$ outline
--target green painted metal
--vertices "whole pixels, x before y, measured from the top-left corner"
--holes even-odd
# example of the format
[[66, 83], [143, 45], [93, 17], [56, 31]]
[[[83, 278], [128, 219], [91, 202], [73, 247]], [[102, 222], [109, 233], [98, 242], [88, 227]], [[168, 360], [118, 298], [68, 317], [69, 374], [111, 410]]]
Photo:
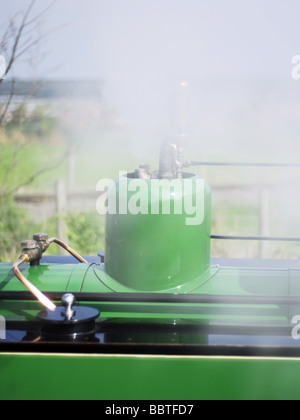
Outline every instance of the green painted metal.
[[[103, 291], [104, 286], [110, 291], [122, 293], [136, 293], [140, 291], [122, 284], [107, 274], [105, 264], [102, 265], [90, 267], [94, 272], [94, 278], [89, 272], [88, 282], [87, 278], [83, 285], [82, 291], [88, 292]], [[155, 290], [157, 291], [148, 290], [148, 292], [161, 292], [170, 294], [171, 293], [191, 293], [199, 289], [202, 285], [206, 283], [218, 273], [220, 269], [215, 266], [211, 266], [206, 269], [206, 271], [187, 282], [179, 286], [174, 287], [166, 290]]]
[[[300, 399], [298, 383], [300, 372], [300, 359], [267, 358], [172, 356], [131, 355], [77, 354], [0, 353], [0, 400], [57, 399], [138, 400], [170, 400], [262, 399], [279, 400]], [[190, 321], [194, 323], [214, 322], [244, 326], [253, 323], [280, 322], [292, 328], [291, 317], [299, 311], [297, 307], [293, 308], [277, 305], [204, 305], [143, 303], [100, 303], [88, 303], [101, 311], [100, 320], [110, 319], [120, 323], [130, 320], [134, 322], [160, 322], [164, 325]], [[189, 293], [218, 294], [259, 295], [266, 294], [276, 296], [299, 295], [300, 270], [251, 269], [230, 267], [225, 268], [212, 266], [202, 277], [202, 281]], [[31, 282], [45, 291], [94, 292], [108, 292], [113, 280], [104, 272], [104, 265], [79, 264], [75, 265], [43, 265], [36, 267], [22, 266], [23, 272]], [[0, 302], [0, 314], [8, 320], [34, 320], [41, 307], [35, 300], [31, 302]], [[13, 275], [9, 264], [0, 265], [0, 289], [7, 291], [21, 291], [25, 288]], [[186, 335], [173, 337], [175, 343], [182, 345], [186, 343], [199, 345], [208, 344], [206, 335]], [[145, 338], [159, 344], [160, 338], [156, 335], [149, 335]], [[130, 335], [137, 342], [145, 337]]]
[[[43, 292], [100, 293], [137, 293], [141, 292], [182, 294], [272, 296], [300, 296], [300, 269], [264, 269], [210, 266], [211, 200], [209, 187], [201, 178], [186, 174], [182, 180], [164, 181], [168, 188], [163, 191], [159, 180], [140, 180], [124, 177], [119, 178], [109, 193], [108, 200], [116, 193], [115, 214], [108, 213], [106, 220], [106, 247], [105, 264], [94, 264], [22, 266], [21, 270], [26, 278]], [[143, 354], [100, 354], [104, 346], [97, 347], [98, 354], [55, 353], [6, 353], [0, 342], [0, 400], [63, 400], [67, 399], [126, 400], [238, 400], [282, 400], [299, 399], [300, 358], [293, 358], [194, 356], [175, 356]], [[122, 343], [151, 344], [149, 352], [158, 344], [176, 345], [178, 349], [190, 346], [194, 348], [209, 347], [211, 338], [208, 332], [198, 333], [173, 333], [168, 327], [237, 326], [244, 335], [244, 327], [263, 324], [267, 326], [278, 325], [292, 332], [292, 317], [300, 313], [297, 306], [263, 304], [259, 305], [226, 304], [201, 304], [89, 302], [86, 304], [100, 311], [99, 327], [115, 323], [119, 329], [117, 334], [105, 332], [105, 343], [116, 344]], [[36, 321], [36, 315], [42, 308], [33, 296], [32, 301], [0, 301], [0, 314], [7, 321]], [[11, 264], [0, 264], [0, 291], [27, 291], [14, 275]], [[121, 327], [128, 324], [145, 328], [147, 332], [133, 330], [128, 337]], [[162, 333], [157, 333], [155, 327], [164, 326]], [[199, 214], [190, 213], [197, 206]], [[149, 332], [146, 328], [148, 324], [152, 327]], [[191, 206], [185, 206], [186, 200]]]
[[[250, 357], [188, 356], [100, 354], [72, 354], [10, 353], [0, 352], [0, 400], [46, 400], [61, 399], [132, 400], [235, 400], [287, 400], [300, 398], [298, 383], [300, 372], [300, 359]], [[188, 294], [271, 296], [300, 296], [300, 270], [223, 267], [210, 265], [210, 190], [204, 182], [202, 193], [203, 218], [200, 224], [190, 225], [186, 223], [189, 213], [175, 214], [176, 200], [182, 201], [183, 197], [172, 192], [167, 196], [159, 195], [158, 200], [161, 209], [170, 198], [174, 214], [108, 214], [107, 221], [106, 264], [49, 265], [45, 264], [35, 267], [24, 265], [21, 269], [26, 278], [43, 292], [102, 293], [136, 293], [141, 292]], [[299, 313], [299, 308], [285, 305], [256, 305], [188, 304], [88, 302], [87, 305], [97, 308], [101, 314], [98, 323], [116, 323], [121, 330], [117, 335], [106, 333], [106, 339], [110, 344], [127, 343], [175, 344], [180, 347], [189, 346], [209, 346], [210, 336], [206, 333], [199, 334], [145, 333], [131, 333], [129, 338], [122, 329], [122, 324], [150, 325], [178, 326], [182, 325], [205, 326], [211, 325], [243, 327], [256, 324], [274, 325], [279, 324], [292, 331], [292, 316]], [[0, 314], [8, 321], [36, 321], [36, 315], [43, 308], [33, 297], [32, 301], [0, 301]], [[25, 291], [24, 286], [14, 277], [11, 264], [0, 264], [0, 291]], [[197, 177], [193, 177], [190, 195], [195, 201], [199, 186]], [[117, 181], [118, 205], [122, 192], [122, 179]], [[138, 200], [131, 184], [132, 190], [125, 200]], [[150, 192], [152, 181], [146, 181]], [[148, 213], [151, 200], [148, 196]]]
[[[78, 268], [82, 270], [86, 271], [87, 267], [83, 265], [82, 266], [72, 265], [45, 265], [43, 264], [36, 267], [31, 267], [28, 265], [24, 265], [20, 268], [24, 276], [39, 289], [46, 292], [62, 290], [62, 291], [66, 290], [71, 277]], [[26, 287], [15, 277], [12, 268], [12, 264], [0, 264], [0, 291], [27, 291]], [[79, 278], [83, 279], [83, 273]]]
[[[299, 309], [297, 305], [290, 307], [283, 305], [250, 305], [188, 304], [136, 303], [98, 302], [90, 302], [85, 305], [96, 307], [101, 312], [101, 319], [150, 320], [160, 320], [164, 322], [186, 320], [197, 322], [217, 322], [225, 325], [229, 323], [242, 326], [252, 323], [280, 322], [292, 329], [291, 321], [294, 315], [299, 315]], [[199, 278], [198, 287], [182, 292], [196, 294], [229, 294], [261, 296], [265, 295], [280, 296], [289, 296], [299, 295], [300, 270], [246, 269], [217, 267], [213, 266]], [[31, 268], [25, 265], [22, 269], [24, 274], [28, 276], [31, 282], [43, 291], [70, 292], [75, 293], [79, 292], [104, 293], [113, 292], [116, 281], [107, 276], [104, 270], [104, 265], [86, 264], [76, 265], [43, 265]], [[31, 302], [15, 301], [0, 301], [0, 315], [9, 320], [27, 321], [36, 320], [36, 315], [43, 307], [33, 298]], [[9, 291], [20, 291], [25, 290], [24, 286], [14, 277], [10, 265], [0, 265], [0, 290]], [[123, 292], [132, 291], [124, 287]]]
[[300, 359], [237, 358], [215, 357], [185, 357], [117, 355], [21, 354], [0, 354], [0, 400], [54, 400], [80, 400], [98, 400], [107, 401], [107, 406], [118, 400], [149, 400], [156, 400], [158, 405], [163, 400], [170, 401], [179, 400], [300, 400], [299, 378], [300, 374]]
[[[105, 270], [107, 274], [121, 285], [137, 291], [158, 291], [172, 289], [182, 286], [200, 276], [209, 268], [210, 258], [210, 209], [211, 203], [209, 186], [202, 179], [196, 176], [181, 180], [147, 180], [131, 179], [124, 176], [117, 180], [115, 188], [111, 189], [108, 195], [108, 203], [113, 201], [116, 196], [116, 207], [106, 215], [106, 261]], [[192, 213], [191, 207], [197, 205], [199, 215]], [[139, 214], [133, 214], [137, 207]], [[187, 203], [193, 205], [188, 208]], [[199, 220], [194, 219], [198, 216]]]
[[[101, 316], [107, 318], [140, 318], [173, 319], [217, 320], [225, 322], [229, 320], [242, 322], [259, 321], [284, 321], [289, 322], [293, 316], [299, 314], [298, 306], [288, 308], [284, 305], [221, 305], [142, 303], [126, 303], [102, 302], [91, 304], [101, 312]], [[282, 270], [227, 267], [211, 266], [205, 273], [180, 288], [169, 290], [165, 293], [217, 294], [226, 295], [230, 294], [256, 296], [270, 295], [275, 296], [295, 296], [300, 295], [300, 270], [280, 269]], [[137, 291], [121, 285], [105, 273], [105, 265], [85, 264], [76, 265], [43, 265], [36, 267], [23, 266], [22, 271], [34, 285], [44, 292], [71, 292], [75, 294], [79, 292], [97, 293], [130, 292]], [[29, 320], [35, 318], [37, 311], [42, 309], [41, 305], [33, 298], [32, 302], [18, 302], [4, 301], [0, 302], [0, 314], [8, 319]], [[14, 277], [11, 265], [3, 263], [0, 267], [0, 290], [7, 291], [26, 291], [25, 287]]]

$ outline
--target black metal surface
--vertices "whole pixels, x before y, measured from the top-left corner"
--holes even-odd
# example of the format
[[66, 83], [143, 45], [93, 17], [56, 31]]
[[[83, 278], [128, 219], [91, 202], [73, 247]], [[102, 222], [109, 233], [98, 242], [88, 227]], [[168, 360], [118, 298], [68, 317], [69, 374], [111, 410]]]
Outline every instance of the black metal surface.
[[62, 336], [51, 330], [47, 336], [40, 335], [40, 322], [12, 321], [7, 321], [7, 340], [0, 340], [0, 352], [29, 352], [38, 353], [42, 352], [96, 354], [116, 354], [201, 355], [214, 356], [287, 357], [300, 357], [300, 343], [292, 338], [292, 326], [287, 322], [271, 322], [249, 324], [245, 323], [239, 325], [232, 323], [227, 323], [214, 321], [171, 319], [164, 320], [152, 319], [103, 319], [99, 318], [96, 323], [96, 328], [92, 335]]
[[[267, 259], [253, 259], [231, 258], [211, 258], [211, 265], [218, 265], [226, 267], [235, 267], [242, 268], [246, 267], [257, 268], [268, 268], [272, 269], [277, 268], [281, 269], [288, 268], [296, 268], [300, 269], [300, 260], [289, 260]], [[45, 264], [79, 264], [79, 262], [74, 258], [70, 256], [43, 256], [42, 260], [41, 262]], [[98, 264], [99, 262], [104, 263], [105, 257], [104, 251], [99, 251], [97, 256], [83, 256], [87, 261], [92, 264]]]
[[[239, 336], [273, 336], [290, 337], [292, 326], [287, 322], [268, 322], [250, 323], [236, 324], [232, 322], [225, 323], [216, 320], [214, 323], [203, 320], [170, 319], [164, 320], [151, 319], [129, 318], [103, 319], [99, 318], [96, 322], [96, 332], [104, 334], [110, 333], [117, 334], [142, 334], [147, 335], [160, 334], [195, 335], [216, 335]], [[7, 331], [31, 331], [31, 335], [36, 334], [40, 331], [40, 321], [7, 321]]]
[[29, 353], [92, 354], [153, 355], [200, 356], [225, 356], [232, 357], [236, 356], [251, 357], [280, 357], [291, 358], [300, 357], [300, 347], [294, 347], [284, 346], [280, 347], [267, 345], [258, 347], [256, 346], [234, 345], [193, 345], [171, 344], [119, 343], [91, 343], [86, 344], [65, 342], [66, 343], [50, 342], [38, 342], [34, 343], [28, 342], [20, 342], [16, 343], [10, 342], [0, 342], [0, 352]]
[[37, 317], [41, 322], [49, 324], [58, 325], [66, 324], [71, 325], [78, 325], [81, 323], [91, 320], [95, 320], [99, 316], [99, 312], [93, 308], [90, 308], [81, 306], [77, 306], [73, 308], [74, 314], [71, 319], [67, 320], [64, 315], [65, 307], [57, 307], [55, 311], [45, 310], [39, 313]]
[[91, 339], [95, 333], [95, 322], [99, 315], [99, 311], [93, 308], [77, 306], [73, 308], [74, 314], [70, 319], [66, 319], [65, 314], [66, 307], [57, 307], [55, 311], [44, 310], [37, 315], [38, 320], [40, 321], [41, 333], [42, 338], [48, 340], [56, 339], [56, 341], [69, 340], [84, 340]]
[[[43, 264], [77, 264], [81, 263], [78, 260], [71, 256], [61, 256], [57, 255], [57, 256], [48, 255], [44, 255], [41, 260], [42, 265]], [[89, 263], [96, 263], [96, 264], [100, 262], [99, 256], [86, 256], [88, 257], [84, 257], [87, 261]]]
[[[130, 303], [155, 303], [178, 304], [228, 304], [232, 305], [237, 304], [255, 304], [259, 305], [263, 304], [270, 305], [296, 305], [300, 304], [300, 296], [283, 296], [261, 295], [218, 295], [194, 294], [196, 295], [188, 294], [184, 295], [164, 294], [130, 293], [81, 293], [75, 293], [77, 303], [78, 302], [108, 302], [121, 303], [125, 302]], [[34, 301], [31, 292], [10, 292], [2, 291], [0, 294], [0, 301], [9, 300], [22, 301]], [[60, 301], [64, 293], [58, 292], [44, 292], [45, 295], [52, 300], [56, 301]]]

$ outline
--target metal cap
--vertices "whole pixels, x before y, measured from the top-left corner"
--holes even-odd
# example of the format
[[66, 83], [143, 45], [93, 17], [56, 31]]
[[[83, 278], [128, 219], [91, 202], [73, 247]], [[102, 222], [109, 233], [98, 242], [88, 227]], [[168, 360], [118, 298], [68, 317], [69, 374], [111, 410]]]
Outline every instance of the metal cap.
[[23, 250], [27, 250], [36, 249], [37, 247], [37, 242], [34, 240], [26, 240], [28, 241], [23, 241], [21, 244], [21, 246]]
[[62, 304], [65, 308], [65, 309], [62, 313], [66, 320], [71, 320], [74, 315], [75, 315], [75, 311], [72, 308], [75, 302], [75, 297], [73, 294], [69, 293], [62, 296]]
[[46, 233], [37, 233], [33, 235], [33, 240], [41, 242], [42, 241], [47, 241], [48, 239], [48, 234]]
[[62, 306], [56, 308], [55, 311], [45, 310], [36, 315], [41, 323], [41, 333], [42, 339], [48, 341], [77, 342], [98, 342], [98, 340], [95, 336], [96, 328], [96, 320], [100, 314], [98, 310], [93, 308], [81, 306], [73, 306], [76, 300], [73, 294], [69, 293], [62, 296]]

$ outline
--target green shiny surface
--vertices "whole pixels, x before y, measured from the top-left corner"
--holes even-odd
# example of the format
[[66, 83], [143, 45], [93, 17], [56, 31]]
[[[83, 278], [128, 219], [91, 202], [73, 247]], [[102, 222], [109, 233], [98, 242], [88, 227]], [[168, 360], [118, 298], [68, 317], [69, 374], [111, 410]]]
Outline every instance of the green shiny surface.
[[[44, 292], [59, 291], [63, 291], [67, 289], [67, 286], [74, 271], [78, 269], [76, 265], [41, 265], [37, 267], [31, 267], [28, 265], [23, 265], [19, 269], [27, 279], [38, 288]], [[14, 275], [11, 264], [0, 264], [0, 291], [27, 291], [27, 289]], [[82, 281], [82, 274], [81, 279]]]
[[[0, 353], [0, 399], [42, 399], [156, 400], [203, 399], [300, 399], [299, 387], [300, 359], [284, 359], [224, 357], [175, 357], [143, 355], [126, 355], [26, 354]], [[292, 314], [299, 314], [299, 308], [276, 305], [222, 305], [134, 303], [99, 303], [88, 303], [101, 311], [101, 319], [141, 322], [159, 322], [164, 323], [187, 320], [194, 323], [216, 322], [220, 325], [240, 325], [280, 322], [290, 328]], [[190, 293], [287, 296], [299, 294], [300, 270], [221, 267], [211, 266], [197, 286], [191, 289]], [[32, 268], [27, 266], [21, 267], [32, 283], [46, 291], [95, 292], [110, 292], [106, 282], [111, 286], [108, 277], [103, 276], [103, 266], [80, 264], [76, 265], [44, 265]], [[41, 307], [37, 302], [0, 302], [0, 314], [8, 320], [34, 320]], [[24, 290], [24, 286], [13, 277], [10, 264], [0, 265], [0, 290]], [[205, 335], [200, 336], [187, 334], [182, 338], [174, 335], [174, 340], [183, 345], [182, 339], [193, 344], [206, 343]], [[151, 343], [159, 342], [159, 337], [154, 334]], [[126, 341], [126, 334], [114, 338]], [[142, 334], [136, 341], [145, 339]], [[146, 338], [151, 340], [151, 333]]]
[[[186, 181], [191, 182], [191, 189], [182, 195], [175, 190], [165, 197], [161, 189], [154, 189], [153, 184], [159, 180], [142, 180], [147, 185], [148, 203], [147, 208], [142, 208], [141, 212], [145, 211], [149, 214], [122, 214], [119, 210], [119, 203], [124, 201], [130, 203], [137, 193], [130, 191], [133, 183], [140, 180], [121, 178], [116, 181], [117, 205], [116, 214], [106, 214], [106, 259], [105, 270], [108, 275], [124, 286], [137, 291], [158, 291], [171, 289], [182, 286], [188, 282], [197, 278], [208, 269], [210, 260], [210, 212], [211, 202], [209, 186], [202, 180], [196, 176], [186, 180], [174, 180], [182, 185]], [[200, 205], [202, 213], [201, 223], [197, 225], [188, 225], [187, 221], [190, 217], [183, 204], [181, 214], [177, 214], [175, 205], [191, 199], [195, 206], [197, 196], [201, 197]], [[152, 204], [153, 188], [158, 195], [158, 214], [153, 214]], [[164, 214], [164, 206], [171, 200], [170, 210], [168, 214]]]
[[[277, 321], [289, 321], [293, 315], [299, 315], [299, 309], [296, 305], [289, 308], [283, 305], [235, 305], [167, 304], [149, 303], [145, 304], [129, 303], [99, 303], [91, 304], [101, 312], [101, 317], [148, 318], [152, 317], [166, 319], [174, 318], [179, 319], [197, 319], [226, 321], [230, 320], [243, 322], [272, 320]], [[300, 282], [300, 270], [280, 269], [282, 270], [266, 269], [223, 267], [211, 266], [205, 273], [180, 288], [172, 289], [164, 292], [172, 293], [252, 295], [292, 296], [300, 294], [299, 286]], [[119, 292], [135, 292], [137, 291], [120, 285], [104, 272], [104, 265], [86, 264], [77, 265], [42, 265], [38, 267], [22, 266], [22, 271], [34, 285], [44, 292], [73, 292], [76, 297], [76, 292], [100, 293]], [[41, 306], [33, 297], [33, 302], [22, 302], [0, 301], [0, 314], [10, 319], [25, 320], [34, 318], [37, 311], [41, 310]], [[26, 289], [19, 280], [14, 277], [9, 264], [1, 264], [0, 269], [0, 290], [9, 291], [25, 291]]]
[[[105, 264], [100, 265], [91, 267], [94, 271], [95, 277], [89, 276], [89, 281], [85, 281], [83, 285], [82, 291], [88, 292], [91, 291], [95, 292], [99, 291], [103, 291], [104, 286], [111, 292], [126, 293], [136, 293], [139, 291], [135, 289], [122, 284], [107, 274], [105, 270]], [[181, 285], [171, 288], [164, 290], [163, 289], [154, 291], [150, 289], [148, 290], [144, 290], [145, 293], [156, 293], [154, 292], [163, 293], [195, 293], [196, 290], [200, 290], [200, 287], [214, 277], [219, 271], [219, 267], [211, 266], [206, 269], [204, 273]], [[142, 281], [140, 279], [140, 284]]]
[[99, 355], [12, 354], [0, 354], [0, 400], [52, 399], [91, 400], [106, 400], [109, 406], [109, 401], [124, 400], [212, 400], [283, 400], [300, 399], [299, 379], [300, 375], [300, 359], [229, 358], [215, 357], [186, 357]]

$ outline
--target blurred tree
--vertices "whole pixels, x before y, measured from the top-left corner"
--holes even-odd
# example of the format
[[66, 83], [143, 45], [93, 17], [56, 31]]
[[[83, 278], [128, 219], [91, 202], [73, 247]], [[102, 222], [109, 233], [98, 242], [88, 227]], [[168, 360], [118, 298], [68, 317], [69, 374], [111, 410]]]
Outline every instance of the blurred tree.
[[[36, 0], [31, 0], [28, 5], [25, 11], [17, 14], [9, 20], [7, 27], [0, 39], [0, 56], [3, 57], [6, 67], [5, 72], [1, 71], [0, 86], [0, 93], [5, 79], [10, 79], [10, 91], [5, 100], [0, 106], [0, 127], [4, 128], [9, 124], [17, 125], [19, 129], [27, 123], [27, 132], [28, 130], [28, 124], [32, 122], [26, 111], [26, 103], [28, 99], [39, 87], [37, 82], [32, 81], [32, 90], [29, 95], [25, 95], [21, 102], [15, 100], [17, 81], [13, 75], [13, 70], [16, 63], [30, 54], [36, 56], [34, 49], [51, 33], [51, 31], [40, 34], [40, 26], [41, 20], [53, 6], [57, 0], [51, 2], [42, 10], [35, 14], [34, 11], [36, 4]], [[10, 175], [18, 166], [23, 157], [24, 149], [32, 144], [29, 136], [9, 136], [9, 153], [2, 153], [0, 156], [0, 165], [2, 169], [0, 172], [0, 200], [11, 196], [18, 191], [21, 187], [29, 185], [37, 178], [45, 173], [55, 169], [64, 162], [67, 156], [67, 152], [61, 153], [59, 157], [52, 161], [34, 166], [12, 184]], [[41, 132], [49, 127], [44, 124], [51, 123], [51, 120], [41, 122], [38, 128]], [[33, 114], [33, 118], [37, 119], [39, 114]]]

